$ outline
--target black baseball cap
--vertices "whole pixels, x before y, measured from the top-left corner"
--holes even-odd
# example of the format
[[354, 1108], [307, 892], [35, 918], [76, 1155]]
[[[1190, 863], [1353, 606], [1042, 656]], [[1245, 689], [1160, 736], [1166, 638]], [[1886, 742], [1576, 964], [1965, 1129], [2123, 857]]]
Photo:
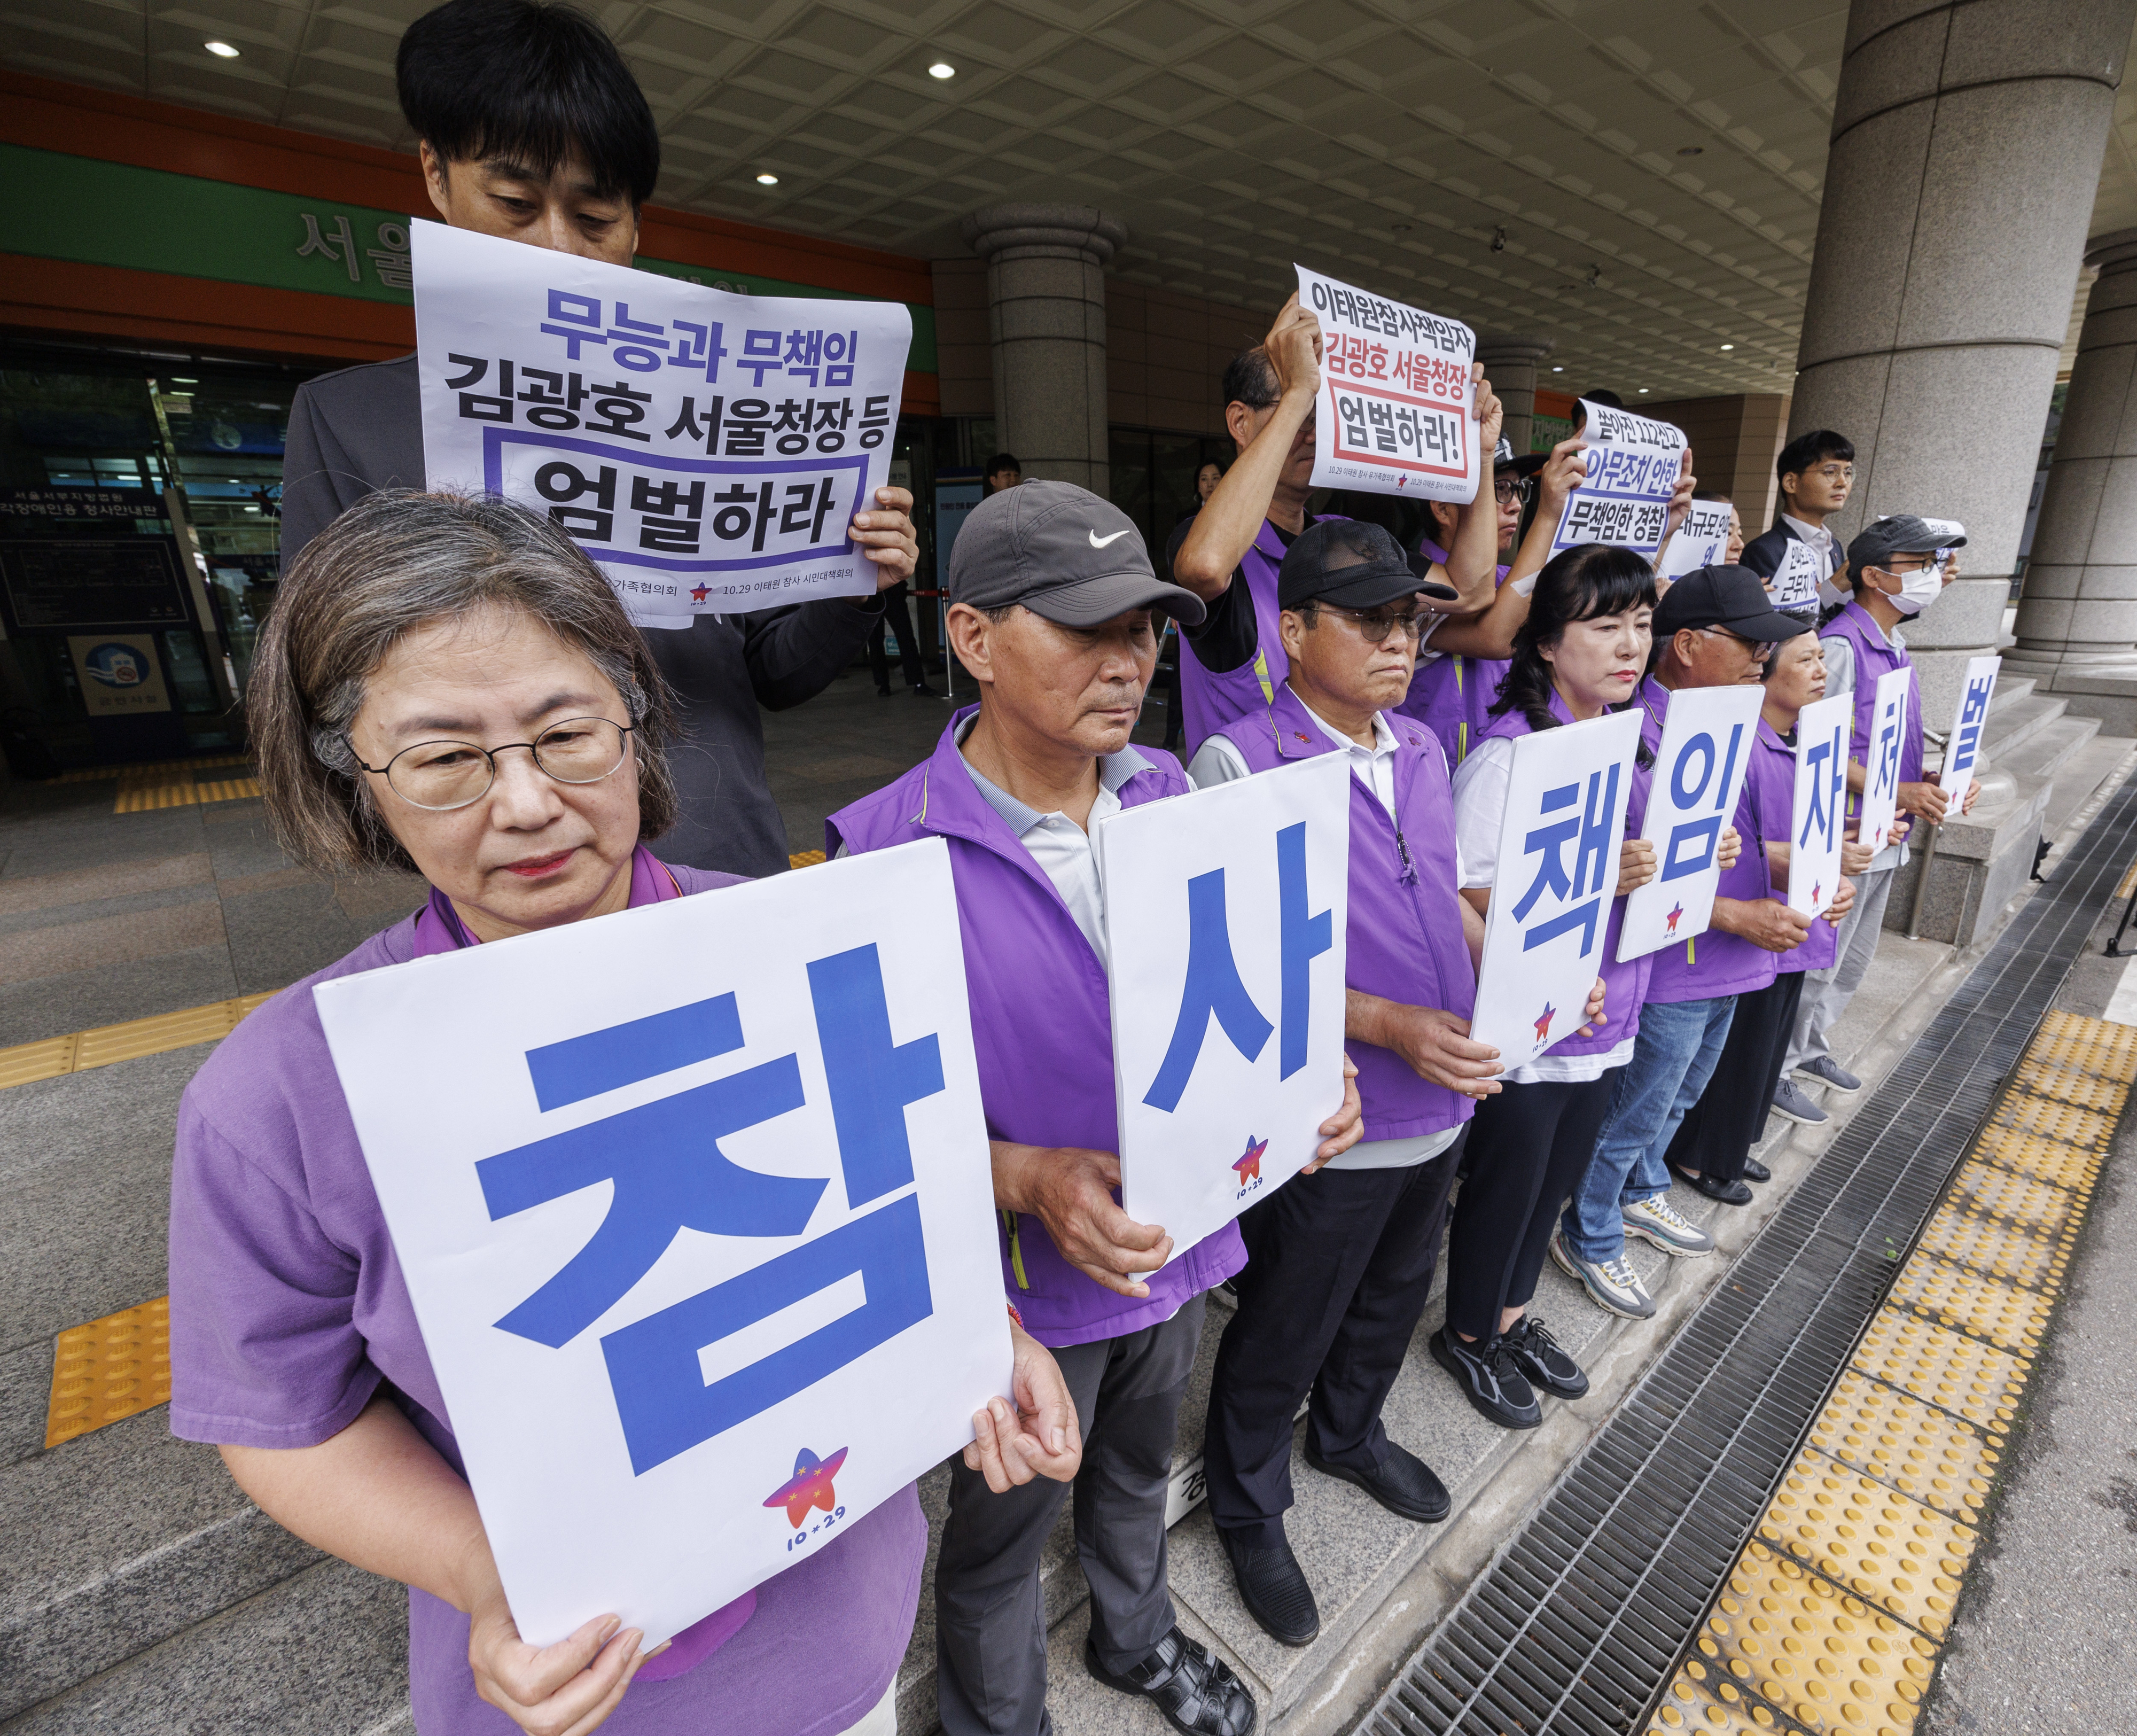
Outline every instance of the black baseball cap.
[[1963, 526], [1955, 521], [1927, 519], [1914, 514], [1898, 514], [1877, 519], [1863, 529], [1847, 547], [1847, 558], [1851, 572], [1859, 572], [1870, 566], [1885, 571], [1884, 562], [1896, 553], [1934, 553], [1938, 550], [1965, 546], [1968, 539]]
[[1673, 581], [1657, 606], [1653, 618], [1653, 632], [1658, 642], [1686, 628], [1721, 627], [1744, 639], [1777, 644], [1797, 637], [1807, 630], [1802, 617], [1775, 609], [1760, 576], [1743, 566], [1718, 565], [1699, 568]]
[[1297, 611], [1310, 602], [1323, 602], [1341, 608], [1370, 609], [1416, 595], [1421, 583], [1395, 538], [1380, 525], [1348, 519], [1326, 519], [1308, 526], [1286, 552], [1277, 577], [1280, 608]]
[[1032, 480], [986, 498], [971, 509], [957, 537], [949, 563], [949, 600], [985, 610], [1018, 603], [1049, 620], [1073, 627], [1093, 627], [1133, 609], [1156, 608], [1192, 627], [1205, 619], [1205, 605], [1193, 592], [1158, 580], [1140, 531], [1121, 510], [1087, 490], [1064, 481]]

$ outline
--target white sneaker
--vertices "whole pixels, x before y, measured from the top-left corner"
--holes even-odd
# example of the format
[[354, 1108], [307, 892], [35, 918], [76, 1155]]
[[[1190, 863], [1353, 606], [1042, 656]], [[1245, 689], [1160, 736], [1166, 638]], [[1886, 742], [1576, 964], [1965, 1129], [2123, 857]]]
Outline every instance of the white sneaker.
[[1665, 1196], [1659, 1196], [1623, 1207], [1622, 1216], [1625, 1234], [1638, 1236], [1673, 1257], [1692, 1257], [1711, 1253], [1716, 1245], [1711, 1235], [1681, 1215]]
[[1584, 1288], [1591, 1300], [1604, 1310], [1623, 1318], [1643, 1320], [1654, 1316], [1656, 1305], [1623, 1256], [1604, 1262], [1585, 1261], [1573, 1255], [1565, 1243], [1562, 1229], [1554, 1231], [1549, 1248], [1555, 1262]]

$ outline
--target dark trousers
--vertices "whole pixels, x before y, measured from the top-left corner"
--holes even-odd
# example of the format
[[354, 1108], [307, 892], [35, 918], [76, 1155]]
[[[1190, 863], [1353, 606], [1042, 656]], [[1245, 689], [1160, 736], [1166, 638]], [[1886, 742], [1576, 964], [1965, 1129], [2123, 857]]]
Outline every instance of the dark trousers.
[[872, 627], [868, 643], [868, 656], [876, 685], [881, 689], [888, 685], [888, 665], [885, 641], [886, 627], [896, 634], [902, 672], [909, 688], [923, 685], [924, 671], [908, 602], [908, 588], [903, 581], [879, 593], [885, 605], [883, 616]]
[[1293, 1502], [1290, 1469], [1293, 1417], [1309, 1390], [1308, 1436], [1317, 1457], [1365, 1470], [1386, 1456], [1387, 1438], [1380, 1417], [1429, 1294], [1451, 1186], [1458, 1161], [1458, 1144], [1423, 1164], [1378, 1170], [1327, 1170], [1296, 1178], [1239, 1219], [1249, 1261], [1234, 1281], [1239, 1307], [1219, 1340], [1204, 1449], [1210, 1500], [1215, 1523], [1261, 1548], [1283, 1542], [1283, 1514]]
[[1763, 1134], [1804, 990], [1806, 973], [1797, 971], [1780, 974], [1765, 989], [1740, 996], [1728, 1037], [1705, 1090], [1686, 1115], [1667, 1151], [1667, 1161], [1672, 1168], [1726, 1181], [1741, 1179], [1751, 1148]]
[[[1074, 1481], [1074, 1528], [1079, 1562], [1091, 1592], [1091, 1637], [1103, 1665], [1119, 1673], [1140, 1662], [1176, 1623], [1166, 1584], [1166, 1506], [1178, 1409], [1195, 1359], [1205, 1306], [1199, 1296], [1166, 1323], [1118, 1338], [1053, 1350], [1077, 1407], [1083, 1441], [1083, 1465]], [[1048, 1736], [1053, 1728], [1045, 1711], [1047, 1635], [1039, 1561], [1068, 1486], [1042, 1478], [999, 1495], [953, 1457], [949, 1510], [936, 1573], [939, 1716], [948, 1736]]]
[[1617, 1076], [1615, 1069], [1593, 1080], [1575, 1083], [1541, 1081], [1511, 1084], [1481, 1103], [1468, 1135], [1471, 1167], [1456, 1202], [1448, 1243], [1448, 1324], [1463, 1337], [1486, 1339], [1497, 1334], [1502, 1309], [1526, 1304], [1532, 1298], [1553, 1226], [1592, 1154]]

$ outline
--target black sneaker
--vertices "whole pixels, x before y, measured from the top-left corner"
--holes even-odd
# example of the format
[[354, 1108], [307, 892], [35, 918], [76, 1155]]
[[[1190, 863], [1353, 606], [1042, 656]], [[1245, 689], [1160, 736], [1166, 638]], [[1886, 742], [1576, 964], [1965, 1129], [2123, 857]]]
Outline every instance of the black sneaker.
[[1258, 1724], [1257, 1709], [1251, 1693], [1228, 1665], [1207, 1648], [1189, 1640], [1176, 1625], [1142, 1661], [1119, 1675], [1105, 1668], [1088, 1637], [1083, 1656], [1092, 1677], [1117, 1690], [1148, 1699], [1181, 1736], [1251, 1736]]
[[1233, 1568], [1240, 1598], [1249, 1614], [1270, 1636], [1288, 1646], [1303, 1647], [1317, 1638], [1321, 1626], [1312, 1590], [1288, 1543], [1273, 1548], [1247, 1544], [1242, 1534], [1220, 1527], [1217, 1532]]
[[1431, 1524], [1442, 1522], [1450, 1511], [1451, 1499], [1442, 1481], [1422, 1460], [1395, 1443], [1388, 1442], [1388, 1456], [1370, 1470], [1362, 1471], [1320, 1458], [1314, 1448], [1309, 1434], [1304, 1454], [1307, 1464], [1319, 1472], [1356, 1485], [1387, 1509], [1415, 1523]]
[[1466, 1344], [1444, 1324], [1431, 1336], [1429, 1345], [1436, 1360], [1455, 1378], [1475, 1409], [1497, 1425], [1511, 1430], [1538, 1427], [1541, 1421], [1541, 1407], [1506, 1341], [1499, 1336]]
[[1587, 1395], [1590, 1384], [1584, 1373], [1557, 1342], [1538, 1316], [1526, 1315], [1504, 1337], [1516, 1366], [1531, 1384], [1563, 1399], [1578, 1399]]

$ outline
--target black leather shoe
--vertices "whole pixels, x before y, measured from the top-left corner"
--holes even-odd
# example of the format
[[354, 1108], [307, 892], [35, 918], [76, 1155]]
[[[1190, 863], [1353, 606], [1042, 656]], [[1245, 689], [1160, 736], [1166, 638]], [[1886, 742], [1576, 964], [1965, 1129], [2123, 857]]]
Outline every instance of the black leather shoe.
[[1250, 1692], [1226, 1664], [1207, 1648], [1189, 1640], [1176, 1625], [1142, 1662], [1117, 1675], [1103, 1666], [1088, 1637], [1083, 1656], [1087, 1670], [1099, 1681], [1119, 1691], [1148, 1699], [1181, 1736], [1251, 1736], [1258, 1724], [1257, 1707]]
[[1705, 1197], [1722, 1203], [1740, 1206], [1750, 1203], [1753, 1197], [1748, 1185], [1742, 1182], [1719, 1180], [1706, 1174], [1692, 1175], [1679, 1170], [1677, 1173], [1684, 1183]]
[[1389, 1511], [1416, 1523], [1431, 1524], [1443, 1521], [1451, 1509], [1450, 1497], [1442, 1481], [1424, 1462], [1401, 1446], [1390, 1441], [1388, 1456], [1368, 1472], [1323, 1460], [1315, 1451], [1310, 1436], [1304, 1451], [1307, 1463], [1319, 1472], [1355, 1484]]
[[1513, 1429], [1535, 1428], [1541, 1424], [1541, 1407], [1527, 1380], [1516, 1366], [1511, 1350], [1498, 1335], [1467, 1344], [1444, 1325], [1429, 1340], [1433, 1356], [1456, 1380], [1475, 1409], [1501, 1426]]
[[927, 685], [924, 681], [912, 685], [909, 690], [912, 695], [916, 698], [937, 698], [941, 696], [937, 691]]
[[1747, 1158], [1745, 1161], [1743, 1171], [1743, 1179], [1755, 1183], [1764, 1183], [1770, 1181], [1772, 1173], [1769, 1168], [1757, 1159]]
[[1529, 1382], [1561, 1399], [1577, 1399], [1586, 1396], [1590, 1386], [1584, 1373], [1550, 1334], [1541, 1318], [1529, 1314], [1504, 1336], [1516, 1366]]
[[1232, 1565], [1239, 1596], [1249, 1613], [1266, 1632], [1285, 1646], [1302, 1647], [1312, 1643], [1320, 1633], [1320, 1621], [1312, 1588], [1288, 1543], [1278, 1547], [1257, 1547], [1244, 1541], [1242, 1534], [1219, 1527], [1219, 1535]]

